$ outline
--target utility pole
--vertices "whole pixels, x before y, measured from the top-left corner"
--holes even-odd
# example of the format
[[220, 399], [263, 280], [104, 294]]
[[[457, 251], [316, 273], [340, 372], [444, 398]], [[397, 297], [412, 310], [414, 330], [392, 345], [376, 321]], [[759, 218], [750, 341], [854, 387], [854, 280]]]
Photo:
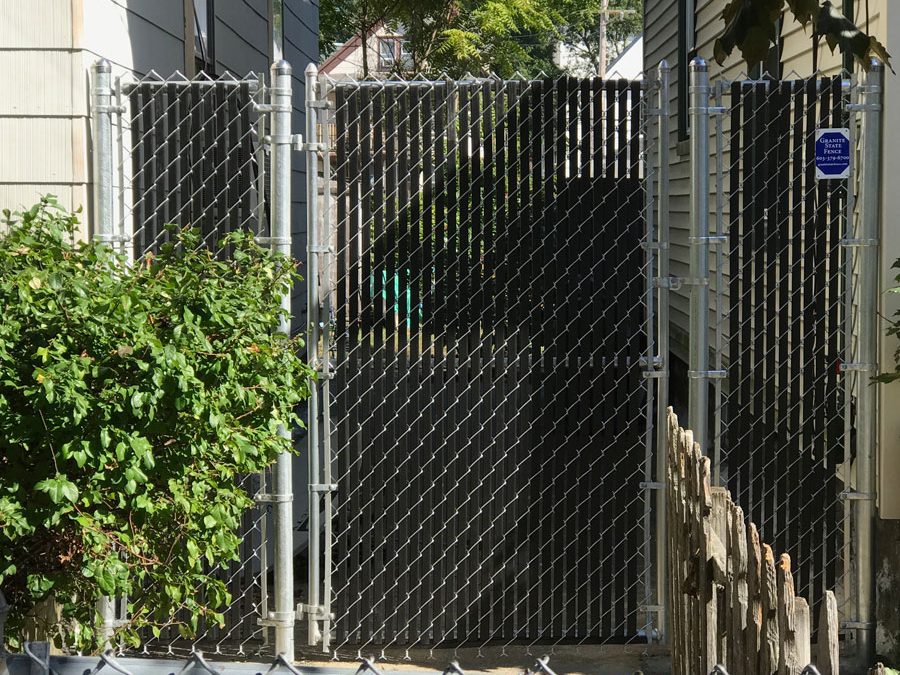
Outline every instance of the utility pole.
[[608, 35], [607, 37], [609, 19], [611, 15], [623, 16], [637, 12], [636, 10], [626, 9], [609, 9], [609, 0], [602, 0], [599, 21], [599, 51], [597, 68], [598, 76], [602, 78], [606, 77], [608, 48]]
[[602, 0], [599, 23], [599, 49], [598, 76], [604, 79], [606, 75], [607, 59], [607, 31], [609, 7], [609, 0]]

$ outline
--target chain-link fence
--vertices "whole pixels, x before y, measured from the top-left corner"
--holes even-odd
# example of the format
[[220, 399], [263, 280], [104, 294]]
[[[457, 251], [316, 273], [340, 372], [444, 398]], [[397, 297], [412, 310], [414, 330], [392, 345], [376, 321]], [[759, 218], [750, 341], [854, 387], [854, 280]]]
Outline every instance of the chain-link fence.
[[[326, 647], [401, 646], [648, 639], [654, 625], [649, 483], [653, 478], [650, 380], [642, 377], [659, 359], [646, 358], [655, 286], [648, 285], [656, 250], [644, 251], [655, 203], [646, 160], [650, 114], [647, 82], [562, 79], [511, 81], [492, 79], [386, 82], [321, 80], [321, 93], [334, 107], [320, 125], [329, 152], [323, 176], [321, 294], [333, 332], [323, 345], [333, 376], [322, 422], [325, 468], [335, 479], [310, 480], [326, 486], [323, 553]], [[312, 494], [311, 512], [319, 511], [319, 490]]]
[[[874, 313], [863, 320], [858, 312], [861, 289], [857, 250], [874, 245], [874, 239], [859, 236], [858, 194], [874, 202], [878, 197], [859, 180], [857, 130], [869, 108], [857, 104], [862, 87], [849, 75], [778, 81], [769, 79], [709, 82], [703, 63], [692, 68], [693, 121], [711, 145], [694, 138], [692, 278], [691, 424], [706, 434], [705, 397], [712, 394], [709, 453], [714, 459], [714, 480], [725, 486], [774, 545], [794, 556], [798, 595], [817, 601], [828, 590], [836, 590], [846, 627], [867, 630], [865, 602], [859, 603], [870, 560], [857, 529], [873, 498], [860, 471], [871, 471], [872, 448], [860, 451], [857, 428], [871, 429], [873, 418], [860, 416], [858, 402], [862, 381], [856, 373], [869, 370], [871, 361], [860, 354], [860, 322], [873, 322]], [[715, 226], [709, 228], [702, 213], [715, 214]], [[877, 127], [869, 124], [869, 135], [877, 139]], [[850, 165], [841, 166], [846, 152]]]
[[[266, 194], [269, 188], [267, 134], [267, 88], [261, 74], [236, 78], [227, 73], [215, 80], [203, 75], [191, 80], [178, 74], [164, 79], [153, 72], [140, 80], [122, 76], [110, 81], [108, 63], [95, 66], [95, 128], [96, 238], [111, 243], [136, 262], [155, 252], [170, 236], [166, 225], [198, 228], [203, 245], [221, 253], [219, 241], [232, 230], [251, 230], [263, 245], [271, 241]], [[240, 527], [242, 539], [237, 560], [216, 565], [207, 572], [224, 581], [231, 600], [223, 609], [223, 626], [201, 619], [195, 637], [183, 637], [176, 626], [143, 636], [142, 652], [148, 654], [185, 654], [201, 648], [214, 653], [238, 656], [258, 653], [268, 642], [267, 630], [260, 623], [269, 613], [269, 576], [271, 564], [270, 504], [262, 500], [272, 491], [271, 471], [263, 475], [247, 475], [239, 482], [242, 489], [261, 500], [257, 507], [246, 512]], [[114, 614], [126, 618], [127, 598], [113, 604]]]

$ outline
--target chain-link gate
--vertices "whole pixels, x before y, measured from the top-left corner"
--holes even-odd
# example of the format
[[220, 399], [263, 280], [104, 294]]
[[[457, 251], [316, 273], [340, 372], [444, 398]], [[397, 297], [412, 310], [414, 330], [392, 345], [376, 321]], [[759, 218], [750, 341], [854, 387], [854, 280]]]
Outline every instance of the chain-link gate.
[[[227, 73], [215, 79], [202, 75], [190, 80], [178, 73], [165, 79], [152, 72], [144, 78], [112, 77], [110, 64], [102, 60], [94, 66], [92, 107], [94, 140], [95, 238], [114, 246], [130, 259], [141, 261], [169, 239], [168, 224], [199, 229], [203, 244], [221, 255], [228, 255], [217, 243], [232, 230], [252, 230], [258, 242], [290, 254], [289, 195], [290, 166], [276, 161], [290, 153], [290, 67], [283, 63], [273, 66], [273, 77], [281, 78], [280, 89], [266, 86], [264, 76], [252, 73], [239, 79]], [[223, 609], [224, 625], [201, 620], [195, 637], [184, 637], [174, 625], [155, 635], [147, 630], [140, 649], [146, 654], [185, 654], [197, 649], [233, 656], [257, 654], [268, 645], [268, 626], [279, 626], [271, 611], [293, 613], [293, 589], [283, 589], [288, 601], [273, 602], [270, 576], [277, 563], [278, 535], [273, 533], [280, 521], [287, 523], [287, 547], [281, 567], [291, 569], [291, 515], [276, 512], [291, 502], [280, 497], [290, 492], [290, 474], [278, 476], [279, 467], [291, 458], [282, 458], [264, 474], [244, 477], [239, 486], [258, 501], [256, 507], [246, 512], [239, 529], [242, 537], [238, 560], [222, 563], [207, 571], [225, 582], [230, 601]], [[129, 598], [99, 603], [105, 631], [110, 635], [118, 619], [126, 619]], [[281, 639], [279, 653], [293, 652]]]
[[[692, 137], [691, 328], [691, 426], [704, 436], [698, 440], [713, 459], [714, 480], [728, 487], [735, 499], [778, 549], [794, 556], [796, 593], [817, 603], [827, 589], [836, 591], [845, 627], [870, 631], [865, 595], [871, 583], [869, 544], [862, 535], [875, 492], [869, 484], [874, 451], [871, 440], [871, 404], [860, 405], [875, 356], [861, 350], [863, 330], [874, 331], [875, 312], [862, 308], [875, 287], [861, 275], [861, 259], [877, 246], [877, 213], [874, 234], [856, 234], [872, 216], [858, 210], [859, 196], [870, 210], [877, 207], [877, 170], [877, 149], [880, 138], [875, 101], [859, 105], [860, 92], [879, 96], [879, 83], [867, 89], [849, 75], [780, 81], [770, 79], [709, 82], [703, 62], [692, 64]], [[847, 138], [851, 153], [848, 174], [821, 172], [822, 137]], [[873, 145], [856, 145], [860, 127]], [[706, 424], [706, 409], [714, 410], [712, 425]], [[708, 226], [706, 213], [715, 214], [714, 228]], [[705, 200], [710, 194], [716, 200], [711, 209]], [[870, 160], [863, 174], [858, 168]]]
[[325, 459], [310, 464], [310, 533], [323, 532], [310, 538], [310, 640], [336, 650], [348, 645], [401, 646], [650, 639], [658, 627], [651, 507], [656, 469], [652, 453], [656, 387], [666, 379], [656, 342], [656, 299], [665, 285], [652, 282], [658, 268], [656, 164], [647, 160], [664, 106], [650, 109], [657, 83], [562, 78], [554, 80], [335, 81], [325, 78], [308, 83], [309, 116], [320, 120], [309, 176], [321, 181], [318, 228], [311, 238], [311, 267], [318, 265], [320, 319], [312, 321], [311, 344], [319, 344], [319, 366], [325, 375], [322, 411], [311, 410], [311, 437]]

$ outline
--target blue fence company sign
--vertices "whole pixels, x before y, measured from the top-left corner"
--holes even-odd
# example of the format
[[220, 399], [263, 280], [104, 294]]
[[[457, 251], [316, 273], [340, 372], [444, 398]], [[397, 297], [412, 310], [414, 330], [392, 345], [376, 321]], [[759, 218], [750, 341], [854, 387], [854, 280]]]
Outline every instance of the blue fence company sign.
[[833, 128], [829, 129], [817, 129], [816, 133], [815, 152], [816, 178], [820, 180], [837, 179], [845, 179], [850, 177], [850, 150], [849, 129], [843, 128]]

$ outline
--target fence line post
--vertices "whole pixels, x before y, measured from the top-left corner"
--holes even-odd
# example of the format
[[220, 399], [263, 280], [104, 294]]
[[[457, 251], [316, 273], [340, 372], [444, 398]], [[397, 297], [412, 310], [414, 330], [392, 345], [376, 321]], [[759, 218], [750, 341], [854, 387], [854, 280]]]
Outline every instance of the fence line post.
[[689, 391], [689, 423], [694, 433], [694, 439], [699, 445], [703, 453], [707, 453], [708, 421], [709, 336], [709, 197], [708, 193], [709, 163], [709, 82], [708, 65], [702, 58], [697, 57], [690, 63], [691, 178], [690, 227], [690, 278], [686, 282], [690, 288], [690, 334]]
[[[307, 285], [308, 336], [307, 341], [307, 352], [311, 367], [318, 373], [322, 370], [318, 354], [320, 330], [319, 273], [319, 247], [327, 242], [319, 243], [317, 118], [318, 71], [313, 63], [305, 69], [305, 80], [307, 183], [307, 236], [308, 240]], [[320, 639], [317, 614], [320, 603], [321, 571], [319, 567], [320, 500], [319, 425], [319, 393], [317, 385], [310, 388], [309, 406], [308, 451], [308, 600], [308, 645], [315, 645]]]
[[[275, 609], [268, 618], [274, 624], [276, 654], [291, 662], [294, 658], [294, 627], [295, 619], [293, 565], [293, 518], [292, 467], [293, 457], [289, 452], [278, 455], [273, 471], [274, 549], [274, 571]], [[292, 68], [286, 61], [281, 60], [271, 66], [271, 169], [270, 200], [272, 248], [283, 255], [291, 256], [291, 154], [292, 150], [291, 121], [292, 115], [291, 88]], [[281, 298], [282, 309], [286, 311], [279, 327], [280, 332], [290, 335], [290, 321], [291, 299], [289, 292]], [[292, 438], [291, 430], [283, 427], [278, 431], [285, 438]]]
[[[111, 246], [116, 238], [113, 229], [113, 199], [112, 118], [112, 97], [111, 64], [105, 59], [99, 59], [92, 66], [92, 114], [93, 168], [94, 240]], [[96, 610], [100, 620], [99, 637], [104, 649], [110, 648], [115, 626], [114, 604], [111, 598], [105, 596], [96, 601]]]
[[873, 577], [875, 485], [874, 475], [877, 420], [876, 416], [877, 392], [870, 379], [877, 373], [878, 321], [878, 259], [880, 231], [881, 183], [881, 126], [884, 65], [873, 59], [865, 81], [863, 107], [863, 135], [861, 195], [861, 230], [859, 234], [859, 354], [857, 366], [859, 373], [857, 400], [857, 478], [854, 526], [857, 559], [855, 584], [856, 599], [857, 640], [860, 659], [868, 666], [874, 655], [874, 581]]
[[114, 238], [113, 227], [113, 185], [111, 83], [111, 64], [104, 58], [93, 63], [92, 115], [93, 127], [93, 164], [94, 238], [101, 243], [111, 244]]
[[[332, 346], [331, 328], [334, 254], [331, 238], [332, 228], [332, 174], [330, 152], [331, 143], [329, 107], [321, 108], [323, 121], [320, 143], [322, 151], [322, 197], [321, 232], [317, 237], [325, 249], [320, 272], [322, 279], [319, 288], [321, 318], [320, 323], [322, 350], [321, 432], [322, 446], [321, 478], [325, 489], [322, 493], [323, 524], [323, 551], [322, 588], [320, 597], [322, 626], [321, 631], [322, 652], [329, 652], [331, 633], [332, 553], [333, 532], [332, 527], [333, 506], [332, 475], [332, 430], [330, 405], [331, 401], [330, 383], [332, 376], [332, 366], [329, 360]], [[327, 107], [327, 80], [323, 77], [316, 80], [319, 84], [318, 97]]]
[[[670, 130], [669, 123], [669, 106], [670, 66], [664, 59], [658, 66], [659, 92], [658, 144], [658, 186], [657, 242], [659, 247], [658, 258], [658, 278], [660, 282], [658, 298], [658, 351], [662, 375], [657, 382], [656, 439], [656, 482], [663, 483], [666, 479], [669, 380], [670, 375], [669, 314], [669, 289], [666, 284], [669, 279], [669, 155]], [[656, 579], [658, 614], [658, 625], [661, 641], [667, 643], [667, 533], [666, 494], [664, 489], [657, 489], [655, 504], [656, 558]]]

